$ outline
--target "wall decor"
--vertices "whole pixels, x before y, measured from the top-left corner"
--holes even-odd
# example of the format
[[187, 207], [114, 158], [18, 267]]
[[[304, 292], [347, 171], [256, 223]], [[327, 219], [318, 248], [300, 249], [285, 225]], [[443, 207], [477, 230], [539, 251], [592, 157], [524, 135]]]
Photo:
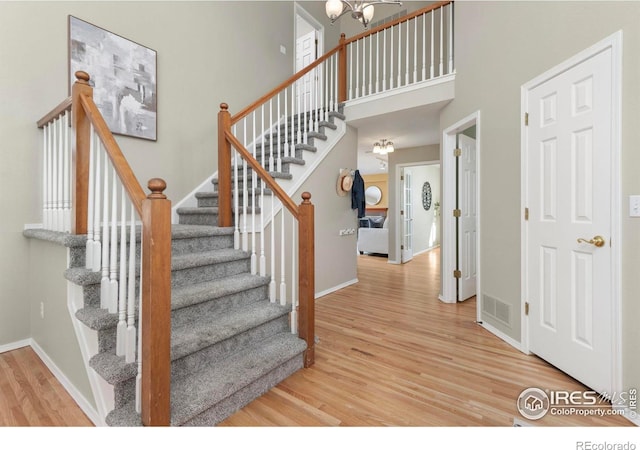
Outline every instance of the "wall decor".
[[432, 194], [430, 184], [428, 181], [423, 184], [422, 193], [422, 200], [423, 208], [428, 211], [431, 207], [432, 198]]
[[73, 16], [69, 16], [69, 77], [70, 87], [75, 81], [75, 72], [79, 70], [87, 72], [91, 78], [91, 83], [94, 88], [94, 100], [111, 131], [116, 134], [141, 138], [155, 141], [157, 137], [157, 106], [156, 51], [150, 49]]

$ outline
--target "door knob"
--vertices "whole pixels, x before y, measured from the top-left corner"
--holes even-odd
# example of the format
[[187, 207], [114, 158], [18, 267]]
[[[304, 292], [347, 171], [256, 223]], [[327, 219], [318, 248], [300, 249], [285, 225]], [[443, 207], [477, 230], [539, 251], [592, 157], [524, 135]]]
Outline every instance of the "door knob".
[[577, 241], [579, 243], [585, 243], [589, 244], [594, 245], [597, 247], [601, 247], [604, 246], [605, 242], [604, 238], [598, 235], [593, 238], [593, 239], [589, 240], [582, 238], [578, 238]]

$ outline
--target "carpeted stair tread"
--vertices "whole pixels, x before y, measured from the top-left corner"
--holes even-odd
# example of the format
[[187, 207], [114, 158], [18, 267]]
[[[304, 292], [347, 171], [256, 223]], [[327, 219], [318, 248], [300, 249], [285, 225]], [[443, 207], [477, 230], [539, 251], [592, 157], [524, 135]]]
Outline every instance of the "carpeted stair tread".
[[266, 301], [262, 301], [238, 309], [227, 311], [222, 315], [216, 312], [201, 314], [196, 318], [188, 317], [193, 320], [172, 320], [171, 354], [172, 360], [178, 359], [220, 342], [288, 314], [292, 308]]
[[270, 280], [268, 277], [261, 277], [256, 275], [246, 274], [239, 274], [221, 279], [195, 284], [176, 287], [172, 288], [172, 309], [175, 310], [204, 302], [258, 287], [267, 285]]
[[188, 268], [197, 267], [246, 259], [250, 257], [249, 253], [241, 250], [229, 249], [220, 249], [218, 250], [174, 256], [172, 259], [172, 271], [177, 270], [183, 270]]
[[118, 356], [113, 353], [106, 352], [102, 352], [93, 356], [90, 360], [89, 365], [106, 381], [112, 385], [125, 381], [137, 376], [137, 362], [127, 363], [126, 364], [124, 356]]
[[[231, 396], [293, 358], [300, 355], [306, 348], [305, 342], [290, 333], [280, 333], [250, 349], [244, 349], [221, 362], [208, 366], [202, 370], [188, 376], [172, 380], [171, 395], [171, 426], [179, 426]], [[141, 426], [141, 421], [132, 402], [123, 407], [116, 409], [108, 414], [106, 423], [112, 426]], [[262, 389], [264, 393], [273, 386], [267, 385]]]
[[117, 326], [118, 316], [116, 313], [111, 313], [106, 309], [87, 306], [78, 310], [75, 315], [78, 320], [91, 329], [97, 331]]

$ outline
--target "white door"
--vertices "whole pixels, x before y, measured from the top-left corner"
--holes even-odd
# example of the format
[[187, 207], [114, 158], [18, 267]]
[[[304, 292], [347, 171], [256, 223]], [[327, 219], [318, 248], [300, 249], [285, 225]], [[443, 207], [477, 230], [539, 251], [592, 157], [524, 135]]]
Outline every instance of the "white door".
[[411, 170], [403, 169], [401, 178], [403, 187], [403, 208], [401, 211], [401, 217], [403, 225], [401, 253], [401, 262], [404, 263], [413, 259], [412, 246], [413, 224], [413, 200]]
[[[296, 41], [296, 73], [313, 62], [317, 59], [316, 50], [316, 31], [314, 30], [300, 37]], [[311, 109], [315, 86], [314, 71], [309, 72], [301, 80], [300, 90], [298, 95], [301, 95], [300, 102], [301, 107], [305, 112]]]
[[611, 393], [612, 383], [612, 290], [610, 238], [611, 234], [612, 52], [609, 48], [563, 71], [527, 92], [528, 122], [526, 129], [526, 185], [525, 203], [529, 210], [529, 219], [525, 223], [527, 260], [526, 264], [525, 295], [530, 305], [528, 321], [530, 350], [594, 390]]
[[458, 207], [461, 213], [458, 222], [458, 268], [460, 275], [458, 289], [458, 300], [463, 301], [476, 295], [477, 265], [477, 198], [476, 191], [477, 187], [476, 150], [476, 140], [461, 133], [458, 137], [458, 146], [461, 150], [461, 154], [458, 160]]

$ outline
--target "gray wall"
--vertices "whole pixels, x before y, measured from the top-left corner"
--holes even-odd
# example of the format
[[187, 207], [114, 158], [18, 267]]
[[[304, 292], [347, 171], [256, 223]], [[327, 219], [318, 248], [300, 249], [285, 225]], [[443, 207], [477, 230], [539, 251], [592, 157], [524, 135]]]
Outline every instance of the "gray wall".
[[440, 161], [440, 146], [436, 144], [422, 147], [417, 147], [398, 149], [389, 155], [388, 163], [389, 173], [389, 200], [388, 217], [390, 218], [389, 225], [389, 262], [400, 263], [401, 259], [396, 247], [400, 246], [396, 236], [397, 232], [396, 222], [400, 212], [398, 185], [400, 178], [400, 169], [397, 165], [419, 165], [415, 163], [421, 163], [435, 161]]
[[[550, 68], [619, 30], [623, 30], [622, 176], [622, 301], [624, 366], [623, 371], [625, 388], [640, 385], [640, 361], [636, 349], [640, 340], [640, 328], [636, 323], [640, 313], [638, 298], [640, 286], [638, 250], [640, 246], [640, 221], [628, 218], [627, 195], [640, 193], [640, 179], [635, 172], [640, 165], [640, 153], [636, 150], [640, 129], [637, 124], [640, 119], [640, 62], [640, 30], [638, 26], [640, 2], [602, 2], [456, 2], [455, 12], [456, 98], [444, 110], [440, 121], [441, 129], [446, 128], [477, 110], [481, 110], [481, 226], [482, 234], [480, 241], [483, 291], [510, 304], [516, 319], [520, 317], [521, 286], [520, 221], [520, 124], [520, 89], [523, 84]], [[521, 341], [519, 323], [508, 334], [517, 341]]]

